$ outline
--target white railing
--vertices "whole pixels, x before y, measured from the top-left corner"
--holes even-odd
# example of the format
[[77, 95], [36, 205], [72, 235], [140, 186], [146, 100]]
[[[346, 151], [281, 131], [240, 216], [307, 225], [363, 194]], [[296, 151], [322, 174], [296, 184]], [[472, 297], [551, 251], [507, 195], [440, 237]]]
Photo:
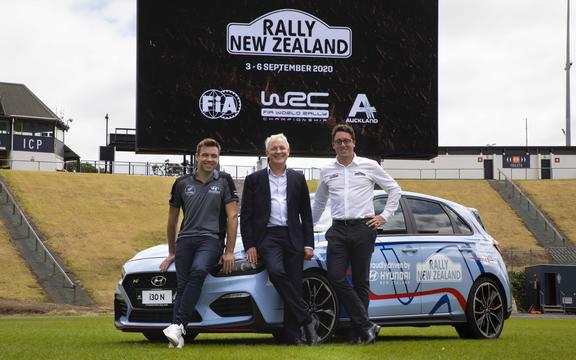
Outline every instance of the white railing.
[[548, 230], [548, 228], [553, 231], [554, 240], [560, 239], [565, 247], [566, 245], [566, 240], [552, 223], [532, 201], [520, 188], [517, 184], [516, 184], [508, 177], [502, 172], [498, 168], [498, 179], [504, 178], [507, 186], [511, 186], [513, 190], [513, 194], [516, 193], [526, 202], [528, 210], [533, 209], [539, 219], [544, 222], [545, 230]]

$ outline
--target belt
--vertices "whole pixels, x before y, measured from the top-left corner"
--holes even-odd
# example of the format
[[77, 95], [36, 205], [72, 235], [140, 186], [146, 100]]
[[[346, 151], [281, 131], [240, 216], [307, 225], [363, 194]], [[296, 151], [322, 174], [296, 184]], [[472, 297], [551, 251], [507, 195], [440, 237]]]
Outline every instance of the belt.
[[352, 226], [356, 225], [365, 224], [368, 219], [361, 218], [359, 219], [333, 219], [333, 224], [348, 226]]

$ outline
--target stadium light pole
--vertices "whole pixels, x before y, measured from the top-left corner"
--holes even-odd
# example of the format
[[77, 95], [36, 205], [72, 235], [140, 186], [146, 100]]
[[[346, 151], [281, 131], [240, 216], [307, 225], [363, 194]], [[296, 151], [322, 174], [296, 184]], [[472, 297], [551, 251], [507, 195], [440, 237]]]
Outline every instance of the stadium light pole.
[[570, 38], [570, 25], [569, 27], [570, 19], [570, 0], [567, 0], [567, 31], [566, 54], [566, 64], [565, 68], [566, 74], [566, 130], [565, 134], [566, 138], [566, 145], [567, 147], [571, 146], [571, 125], [570, 102], [570, 69], [572, 64], [570, 60], [570, 46], [569, 42]]
[[[107, 148], [109, 144], [108, 139], [108, 126], [109, 116], [107, 112], [105, 116], [106, 124], [106, 128], [105, 130], [106, 134], [105, 144]], [[105, 172], [108, 173], [108, 162], [106, 159], [105, 164]]]
[[107, 112], [105, 116], [106, 123], [106, 127], [105, 132], [106, 132], [105, 136], [106, 134], [105, 145], [107, 146], [109, 145], [108, 138], [108, 126], [109, 116]]

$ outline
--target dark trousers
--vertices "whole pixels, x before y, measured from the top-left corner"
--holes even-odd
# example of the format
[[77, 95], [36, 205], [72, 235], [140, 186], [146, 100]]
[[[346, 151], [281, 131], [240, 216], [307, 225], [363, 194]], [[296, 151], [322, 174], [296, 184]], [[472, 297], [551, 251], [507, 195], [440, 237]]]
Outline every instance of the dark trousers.
[[303, 250], [297, 251], [291, 243], [287, 227], [270, 227], [258, 248], [258, 252], [262, 257], [272, 283], [284, 302], [284, 330], [287, 340], [291, 342], [300, 337], [300, 327], [310, 322], [311, 318], [307, 310], [307, 306], [302, 297], [303, 257]]
[[[327, 257], [327, 264], [328, 276], [340, 300], [348, 312], [354, 328], [359, 331], [368, 329], [371, 325], [368, 316], [368, 307], [370, 299], [369, 282], [370, 263], [376, 237], [376, 232], [363, 223], [348, 225], [334, 223], [325, 235], [328, 242]], [[346, 271], [349, 263], [351, 265], [353, 286], [348, 282]]]
[[222, 253], [222, 245], [219, 239], [208, 237], [185, 237], [179, 238], [176, 244], [176, 250], [175, 257], [177, 281], [177, 291], [173, 313], [174, 323], [186, 325], [192, 319], [194, 311], [200, 295], [204, 281], [207, 275], [217, 263]]

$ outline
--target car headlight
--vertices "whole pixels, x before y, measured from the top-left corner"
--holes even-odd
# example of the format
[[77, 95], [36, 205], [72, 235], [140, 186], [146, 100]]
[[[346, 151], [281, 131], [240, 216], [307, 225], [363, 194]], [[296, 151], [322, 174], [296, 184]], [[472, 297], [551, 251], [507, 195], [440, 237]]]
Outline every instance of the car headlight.
[[232, 276], [246, 275], [253, 274], [260, 272], [264, 269], [264, 265], [260, 261], [256, 263], [250, 263], [246, 258], [235, 259], [234, 266], [232, 272], [227, 274], [223, 272], [222, 266], [220, 263], [212, 274], [217, 277]]

